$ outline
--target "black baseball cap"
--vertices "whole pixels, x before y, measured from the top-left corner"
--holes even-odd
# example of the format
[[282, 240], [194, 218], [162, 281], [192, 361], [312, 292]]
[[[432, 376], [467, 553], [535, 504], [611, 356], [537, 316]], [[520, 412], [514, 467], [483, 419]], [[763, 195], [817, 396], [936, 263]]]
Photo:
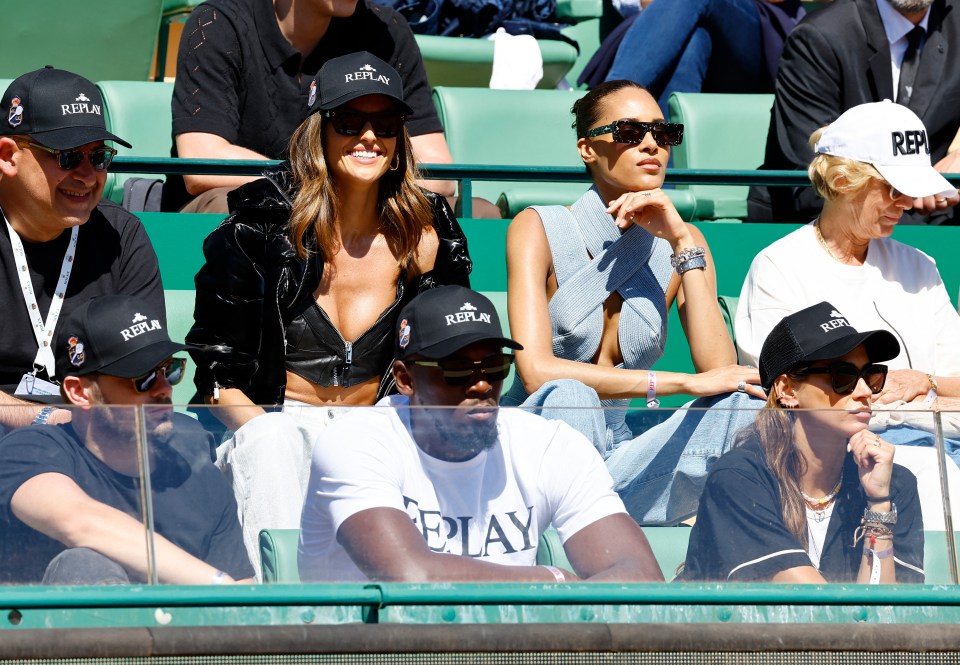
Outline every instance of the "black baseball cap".
[[863, 344], [871, 362], [880, 362], [897, 357], [900, 352], [900, 346], [893, 334], [885, 330], [858, 332], [834, 306], [827, 302], [822, 302], [785, 317], [775, 326], [764, 342], [759, 359], [759, 369], [763, 388], [769, 392], [776, 378], [801, 363], [838, 358]]
[[409, 115], [413, 113], [412, 108], [404, 102], [403, 82], [398, 72], [388, 63], [366, 51], [362, 51], [331, 59], [324, 64], [310, 85], [308, 100], [308, 114], [318, 111], [337, 108], [356, 98], [368, 95], [379, 94], [392, 98], [403, 112]]
[[136, 378], [149, 372], [174, 353], [186, 349], [186, 345], [171, 341], [164, 327], [160, 312], [141, 298], [123, 295], [104, 295], [89, 300], [73, 311], [57, 327], [54, 352], [58, 379], [71, 375], [79, 376], [96, 372], [122, 378]]
[[416, 297], [400, 311], [397, 328], [397, 357], [401, 359], [417, 354], [432, 359], [443, 358], [475, 342], [491, 340], [514, 350], [523, 350], [520, 344], [504, 335], [496, 309], [490, 300], [478, 292], [461, 286], [451, 285], [428, 290]]
[[104, 103], [96, 86], [84, 77], [48, 66], [20, 76], [10, 84], [0, 99], [0, 108], [7, 112], [7, 119], [0, 123], [0, 135], [25, 135], [45, 146], [57, 150], [67, 150], [92, 142], [104, 140], [114, 141], [128, 148], [133, 147], [129, 143], [107, 131], [104, 118]]

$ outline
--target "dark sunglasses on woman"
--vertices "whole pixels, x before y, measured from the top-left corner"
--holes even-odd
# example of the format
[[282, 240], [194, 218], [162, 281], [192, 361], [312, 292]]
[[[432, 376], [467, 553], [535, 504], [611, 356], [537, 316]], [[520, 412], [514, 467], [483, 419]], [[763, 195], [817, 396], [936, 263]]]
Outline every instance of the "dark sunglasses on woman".
[[56, 157], [58, 161], [58, 166], [63, 170], [68, 171], [77, 168], [85, 157], [88, 158], [93, 169], [98, 172], [105, 171], [110, 165], [117, 152], [114, 148], [103, 146], [94, 148], [86, 152], [78, 148], [63, 150], [56, 150], [35, 142], [27, 141], [16, 141], [21, 147], [26, 146], [44, 151]]
[[135, 390], [140, 393], [145, 393], [152, 389], [160, 374], [162, 372], [171, 386], [176, 385], [183, 379], [186, 362], [186, 358], [170, 358], [147, 373], [139, 377], [133, 379]]
[[620, 119], [611, 124], [595, 128], [587, 132], [587, 138], [612, 133], [613, 142], [628, 144], [640, 144], [644, 139], [647, 133], [651, 133], [656, 143], [660, 146], [676, 146], [682, 143], [684, 126], [679, 123], [668, 123], [660, 121], [654, 122], [643, 122], [630, 119]]
[[323, 117], [330, 120], [335, 131], [339, 134], [345, 136], [359, 136], [368, 122], [377, 136], [383, 138], [389, 138], [396, 137], [402, 130], [406, 116], [398, 111], [387, 111], [376, 113], [365, 113], [349, 109], [336, 109], [323, 112]]
[[514, 360], [514, 355], [501, 353], [488, 356], [479, 360], [472, 360], [454, 357], [434, 361], [422, 360], [410, 360], [405, 362], [414, 365], [439, 368], [442, 372], [443, 379], [449, 385], [464, 385], [469, 383], [478, 369], [488, 382], [497, 382], [505, 379]]
[[844, 395], [852, 393], [855, 389], [858, 381], [862, 377], [873, 394], [879, 394], [884, 387], [888, 369], [887, 365], [879, 364], [867, 364], [862, 368], [858, 368], [853, 364], [845, 362], [836, 362], [824, 367], [808, 368], [790, 373], [799, 375], [822, 374], [830, 374], [832, 388], [837, 394]]

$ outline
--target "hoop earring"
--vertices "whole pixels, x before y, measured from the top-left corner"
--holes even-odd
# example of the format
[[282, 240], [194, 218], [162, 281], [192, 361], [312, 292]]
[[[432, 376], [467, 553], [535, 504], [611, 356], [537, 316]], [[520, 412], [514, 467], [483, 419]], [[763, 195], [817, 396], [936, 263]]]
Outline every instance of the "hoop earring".
[[783, 409], [792, 409], [796, 408], [796, 405], [788, 405], [783, 402], [783, 397], [778, 395], [776, 401], [778, 406]]
[[390, 166], [388, 170], [394, 171], [398, 170], [400, 165], [400, 161], [399, 154], [395, 154]]

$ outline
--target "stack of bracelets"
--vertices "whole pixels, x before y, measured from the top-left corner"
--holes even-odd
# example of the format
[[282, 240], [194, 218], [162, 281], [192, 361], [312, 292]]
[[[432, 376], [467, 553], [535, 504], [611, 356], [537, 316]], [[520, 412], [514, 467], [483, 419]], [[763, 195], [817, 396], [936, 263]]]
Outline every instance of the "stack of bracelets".
[[[893, 543], [893, 533], [890, 526], [897, 523], [897, 512], [896, 505], [892, 503], [890, 512], [881, 512], [872, 510], [868, 506], [864, 511], [861, 526], [856, 529], [854, 536], [854, 546], [861, 538], [864, 542], [863, 555], [868, 558], [871, 564], [870, 584], [880, 584], [881, 560], [893, 556], [894, 552]], [[878, 503], [891, 500], [889, 496], [884, 497], [868, 497], [868, 503]]]
[[705, 247], [688, 247], [676, 254], [671, 256], [670, 261], [672, 266], [679, 276], [690, 270], [695, 269], [705, 270], [706, 266], [705, 251]]

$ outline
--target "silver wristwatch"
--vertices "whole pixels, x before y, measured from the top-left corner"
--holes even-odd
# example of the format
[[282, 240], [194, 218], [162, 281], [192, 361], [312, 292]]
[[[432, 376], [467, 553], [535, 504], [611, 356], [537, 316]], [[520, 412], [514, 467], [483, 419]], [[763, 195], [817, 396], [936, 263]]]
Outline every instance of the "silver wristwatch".
[[897, 509], [895, 504], [891, 502], [891, 510], [888, 512], [883, 512], [870, 510], [869, 507], [864, 510], [864, 514], [862, 520], [863, 523], [877, 523], [891, 525], [897, 523]]

